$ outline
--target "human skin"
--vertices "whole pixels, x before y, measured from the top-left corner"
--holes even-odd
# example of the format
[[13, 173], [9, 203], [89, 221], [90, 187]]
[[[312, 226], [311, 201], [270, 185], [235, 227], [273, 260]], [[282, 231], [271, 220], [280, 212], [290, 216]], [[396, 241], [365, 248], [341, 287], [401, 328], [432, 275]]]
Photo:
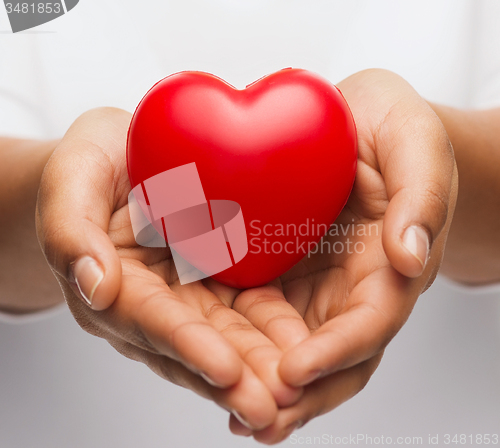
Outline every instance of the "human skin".
[[0, 306], [0, 310], [13, 314], [22, 314], [49, 308], [63, 301], [59, 286], [52, 274], [37, 240], [34, 216], [37, 193], [43, 169], [60, 140], [44, 142], [5, 138], [0, 138]]
[[[279, 442], [298, 426], [346, 401], [364, 386], [376, 368], [385, 347], [407, 319], [420, 293], [431, 284], [440, 265], [457, 194], [457, 174], [444, 123], [455, 147], [461, 176], [470, 176], [471, 181], [459, 190], [462, 197], [482, 193], [463, 190], [482, 174], [482, 163], [491, 164], [487, 157], [476, 159], [475, 125], [482, 130], [485, 142], [479, 147], [494, 148], [500, 145], [493, 130], [499, 113], [489, 110], [475, 120], [460, 119], [465, 112], [433, 105], [443, 122], [409, 85], [397, 75], [380, 69], [357, 73], [338, 84], [352, 110], [358, 129], [360, 162], [353, 195], [338, 222], [374, 223], [380, 231], [364, 240], [367, 250], [362, 256], [316, 254], [306, 259], [271, 285], [241, 292], [208, 280], [180, 287], [166, 251], [136, 247], [131, 230], [126, 202], [130, 187], [126, 173], [125, 140], [130, 114], [112, 108], [89, 111], [76, 121], [50, 158], [43, 175], [37, 208], [37, 225], [41, 245], [76, 320], [87, 331], [108, 340], [121, 354], [143, 362], [164, 378], [190, 388], [236, 414], [246, 422], [247, 427], [231, 416], [231, 431], [268, 443]], [[1, 221], [2, 235], [10, 231], [14, 241], [34, 240], [34, 204], [41, 170], [55, 143], [11, 141], [2, 147], [5, 173], [15, 173], [21, 163], [35, 165], [21, 200], [15, 201], [18, 191], [2, 178], [2, 207], [6, 210], [14, 203], [22, 204], [23, 210]], [[21, 292], [14, 297], [4, 293], [15, 289], [29, 268], [51, 292], [58, 285], [44, 273], [43, 256], [32, 248], [21, 247], [13, 264], [1, 251], [2, 262], [5, 267], [0, 303], [3, 310], [25, 312], [45, 308], [60, 300], [56, 293], [42, 296]], [[467, 207], [478, 205], [472, 200], [460, 200], [450, 236], [449, 253], [460, 253], [467, 262], [467, 250], [475, 250], [479, 261], [484, 250], [492, 263], [498, 263], [499, 246], [492, 247], [491, 240], [461, 240], [470, 219]], [[37, 146], [43, 156], [19, 159], [12, 156], [17, 145], [30, 145], [35, 156]], [[467, 269], [451, 255], [452, 264], [445, 261], [446, 274], [460, 278], [460, 269]], [[407, 242], [417, 257], [403, 245], [405, 228], [417, 225], [417, 230]], [[495, 228], [494, 213], [484, 213], [484, 229]], [[492, 281], [481, 271], [467, 281]], [[498, 196], [486, 195], [482, 207], [491, 211], [487, 198], [494, 202]], [[425, 236], [429, 237], [430, 257], [427, 261]], [[79, 289], [75, 282], [75, 270], [81, 278]], [[92, 301], [90, 308], [81, 293]], [[101, 269], [103, 279], [95, 285]], [[493, 178], [486, 188], [495, 188]]]
[[[354, 189], [346, 206], [337, 220], [336, 224], [378, 229], [365, 235], [328, 236], [323, 238], [332, 245], [340, 240], [346, 246], [348, 237], [354, 243], [363, 242], [366, 248], [363, 253], [318, 253], [304, 259], [280, 279], [284, 297], [303, 319], [312, 335], [292, 348], [286, 347], [279, 368], [280, 375], [288, 385], [305, 386], [303, 396], [293, 405], [279, 410], [275, 423], [264, 430], [253, 432], [255, 439], [267, 443], [274, 443], [284, 439], [292, 431], [318, 415], [328, 412], [360, 391], [376, 369], [385, 347], [407, 320], [419, 295], [433, 282], [440, 265], [457, 195], [457, 172], [452, 149], [443, 125], [431, 107], [401, 78], [384, 70], [367, 70], [353, 75], [338, 84], [352, 111], [358, 130], [358, 167]], [[239, 295], [232, 306], [279, 345], [279, 339], [267, 332], [264, 311], [267, 307], [266, 300], [256, 298], [251, 290]], [[430, 251], [425, 255], [426, 244], [416, 241], [417, 257], [412, 256], [405, 247], [405, 229], [417, 225], [429, 239]], [[249, 433], [232, 417], [229, 424], [233, 432]]]
[[435, 104], [431, 105], [442, 121], [453, 144], [460, 178], [459, 194], [453, 223], [449, 235], [442, 268], [442, 273], [457, 282], [469, 285], [488, 284], [500, 281], [500, 132], [500, 108], [485, 110], [462, 110]]

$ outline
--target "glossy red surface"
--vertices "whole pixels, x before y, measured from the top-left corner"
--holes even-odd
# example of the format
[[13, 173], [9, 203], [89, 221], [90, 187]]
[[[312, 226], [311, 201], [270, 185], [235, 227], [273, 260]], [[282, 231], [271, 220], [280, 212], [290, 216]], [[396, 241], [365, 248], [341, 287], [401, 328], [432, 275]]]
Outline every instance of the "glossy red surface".
[[316, 74], [301, 69], [284, 69], [261, 79], [242, 90], [238, 90], [213, 75], [199, 72], [184, 72], [172, 75], [157, 83], [146, 95], [136, 109], [129, 131], [127, 154], [129, 175], [132, 187], [163, 171], [192, 162], [196, 163], [207, 199], [221, 199], [234, 201], [241, 205], [248, 236], [249, 252], [239, 263], [213, 277], [220, 282], [240, 288], [262, 285], [284, 273], [306, 255], [309, 243], [320, 241], [317, 224], [329, 225], [333, 223], [348, 199], [355, 177], [357, 157], [356, 128], [348, 106], [336, 87]]

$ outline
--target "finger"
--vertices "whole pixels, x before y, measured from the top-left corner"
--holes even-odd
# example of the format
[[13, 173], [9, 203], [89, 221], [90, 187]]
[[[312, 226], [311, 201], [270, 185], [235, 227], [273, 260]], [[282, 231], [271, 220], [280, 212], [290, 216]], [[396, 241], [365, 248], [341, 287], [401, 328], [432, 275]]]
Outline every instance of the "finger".
[[[294, 430], [303, 426], [309, 421], [317, 416], [324, 414], [334, 409], [361, 391], [366, 385], [381, 360], [382, 353], [375, 357], [362, 363], [319, 380], [306, 387], [304, 394], [300, 401], [293, 406], [279, 411], [274, 423], [263, 430], [253, 432], [254, 438], [261, 443], [272, 444], [278, 443], [289, 437]], [[237, 430], [237, 426], [233, 423], [232, 427]]]
[[118, 352], [130, 359], [144, 363], [156, 374], [170, 382], [193, 391], [199, 395], [214, 402], [231, 413], [244, 428], [243, 432], [252, 434], [252, 430], [260, 430], [272, 424], [277, 414], [277, 408], [273, 398], [266, 387], [256, 376], [247, 365], [244, 369], [239, 382], [229, 389], [220, 389], [212, 385], [196, 374], [187, 369], [181, 363], [169, 358], [143, 350], [121, 340], [109, 341]]
[[216, 296], [219, 300], [221, 302], [229, 308], [231, 308], [235, 299], [242, 290], [235, 288], [222, 284], [209, 277], [202, 281], [204, 286]]
[[147, 247], [138, 245], [135, 239], [131, 222], [128, 204], [113, 212], [110, 220], [108, 230], [108, 235], [112, 242], [120, 258], [124, 258], [133, 259], [141, 262], [158, 275], [168, 284], [172, 283], [178, 279], [173, 262], [171, 252], [169, 247]]
[[385, 215], [382, 239], [385, 251], [390, 262], [403, 275], [414, 278], [422, 274], [430, 256], [432, 246], [444, 228], [450, 212], [450, 198], [457, 180], [456, 168], [452, 148], [443, 125], [427, 104], [415, 93], [417, 106], [409, 107], [410, 99], [395, 107], [380, 127], [375, 139], [379, 164], [386, 185], [389, 202]]
[[303, 319], [293, 306], [288, 303], [285, 298], [281, 289], [275, 286], [268, 285], [263, 287], [250, 289], [242, 292], [236, 298], [233, 304], [233, 309], [239, 313], [244, 317], [254, 326], [278, 346], [281, 350], [285, 351], [297, 345], [311, 335], [309, 330]]
[[224, 407], [247, 428], [253, 430], [261, 430], [267, 427], [273, 423], [276, 417], [278, 411], [275, 400], [269, 390], [248, 365], [244, 367], [241, 381], [230, 389], [213, 389], [212, 391], [214, 400], [219, 403], [223, 403]]
[[433, 244], [444, 227], [448, 215], [452, 215], [450, 196], [457, 179], [453, 151], [443, 125], [431, 108], [406, 81], [397, 75], [386, 70], [363, 70], [338, 84], [351, 108], [356, 122], [360, 146], [360, 157], [381, 173], [386, 186], [389, 203], [384, 219], [383, 240], [384, 248], [391, 263], [401, 274], [414, 278], [422, 274]]
[[125, 156], [126, 138], [130, 114], [116, 109], [99, 109], [84, 114], [73, 124], [47, 164], [42, 177], [37, 206], [37, 232], [41, 246], [51, 267], [71, 284], [76, 293], [94, 310], [102, 310], [110, 306], [116, 297], [120, 286], [121, 270], [120, 260], [107, 234], [110, 217], [120, 200], [126, 197], [125, 187], [128, 181]]
[[180, 362], [192, 371], [201, 375], [213, 385], [223, 388], [235, 385], [241, 379], [243, 363], [238, 353], [233, 347], [210, 323], [199, 311], [183, 301], [171, 291], [161, 278], [146, 269], [138, 262], [125, 261], [121, 288], [117, 299], [104, 316], [109, 330], [119, 337], [141, 348], [167, 356]]
[[403, 325], [410, 313], [419, 293], [411, 281], [397, 272], [391, 266], [377, 270], [359, 283], [352, 291], [345, 311], [326, 322], [310, 337], [284, 354], [279, 369], [280, 375], [286, 383], [297, 386], [308, 384], [318, 378], [355, 365], [368, 359], [381, 352]]
[[[194, 306], [201, 305], [202, 312], [217, 331], [221, 333], [224, 337], [237, 351], [244, 362], [248, 364], [269, 389], [279, 407], [288, 406], [296, 402], [302, 394], [302, 388], [291, 387], [283, 382], [278, 373], [278, 368], [283, 352], [268, 338], [239, 313], [223, 304], [216, 295], [206, 290], [201, 283], [194, 283], [175, 290], [183, 299]], [[272, 316], [273, 310], [269, 310], [267, 315]]]

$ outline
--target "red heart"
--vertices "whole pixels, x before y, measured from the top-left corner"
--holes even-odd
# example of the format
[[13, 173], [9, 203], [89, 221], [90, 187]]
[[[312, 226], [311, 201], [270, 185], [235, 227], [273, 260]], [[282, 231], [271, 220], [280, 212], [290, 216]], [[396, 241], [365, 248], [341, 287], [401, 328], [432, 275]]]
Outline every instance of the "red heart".
[[215, 76], [200, 72], [183, 72], [172, 75], [157, 83], [145, 96], [135, 111], [129, 130], [127, 155], [129, 176], [132, 187], [164, 171], [195, 162], [207, 198], [236, 201], [241, 207], [247, 231], [249, 251], [241, 261], [212, 277], [225, 284], [240, 288], [262, 285], [281, 275], [302, 259], [333, 223], [348, 199], [355, 177], [357, 157], [356, 129], [349, 107], [336, 87], [316, 74], [301, 69], [285, 69], [260, 79], [243, 90], [238, 90]]

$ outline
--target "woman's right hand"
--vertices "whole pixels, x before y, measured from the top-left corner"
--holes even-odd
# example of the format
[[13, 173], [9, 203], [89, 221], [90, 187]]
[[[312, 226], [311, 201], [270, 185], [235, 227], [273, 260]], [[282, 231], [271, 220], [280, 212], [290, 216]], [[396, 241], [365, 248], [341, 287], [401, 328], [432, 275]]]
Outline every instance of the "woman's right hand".
[[[89, 111], [76, 120], [50, 158], [43, 173], [37, 204], [37, 233], [46, 258], [61, 286], [66, 300], [75, 319], [85, 331], [105, 339], [124, 356], [144, 363], [165, 379], [188, 388], [218, 403], [255, 431], [273, 423], [279, 407], [288, 406], [300, 399], [302, 388], [285, 385], [277, 373], [282, 351], [242, 316], [232, 309], [232, 303], [240, 291], [222, 285], [210, 279], [180, 286], [170, 253], [166, 248], [144, 248], [136, 244], [131, 226], [127, 200], [131, 189], [126, 168], [126, 137], [131, 115], [125, 111], [105, 108]], [[298, 342], [310, 335], [302, 319], [296, 319], [286, 330]], [[287, 313], [295, 313], [284, 300], [268, 312], [268, 318], [287, 319]], [[276, 293], [270, 285], [264, 294]]]

